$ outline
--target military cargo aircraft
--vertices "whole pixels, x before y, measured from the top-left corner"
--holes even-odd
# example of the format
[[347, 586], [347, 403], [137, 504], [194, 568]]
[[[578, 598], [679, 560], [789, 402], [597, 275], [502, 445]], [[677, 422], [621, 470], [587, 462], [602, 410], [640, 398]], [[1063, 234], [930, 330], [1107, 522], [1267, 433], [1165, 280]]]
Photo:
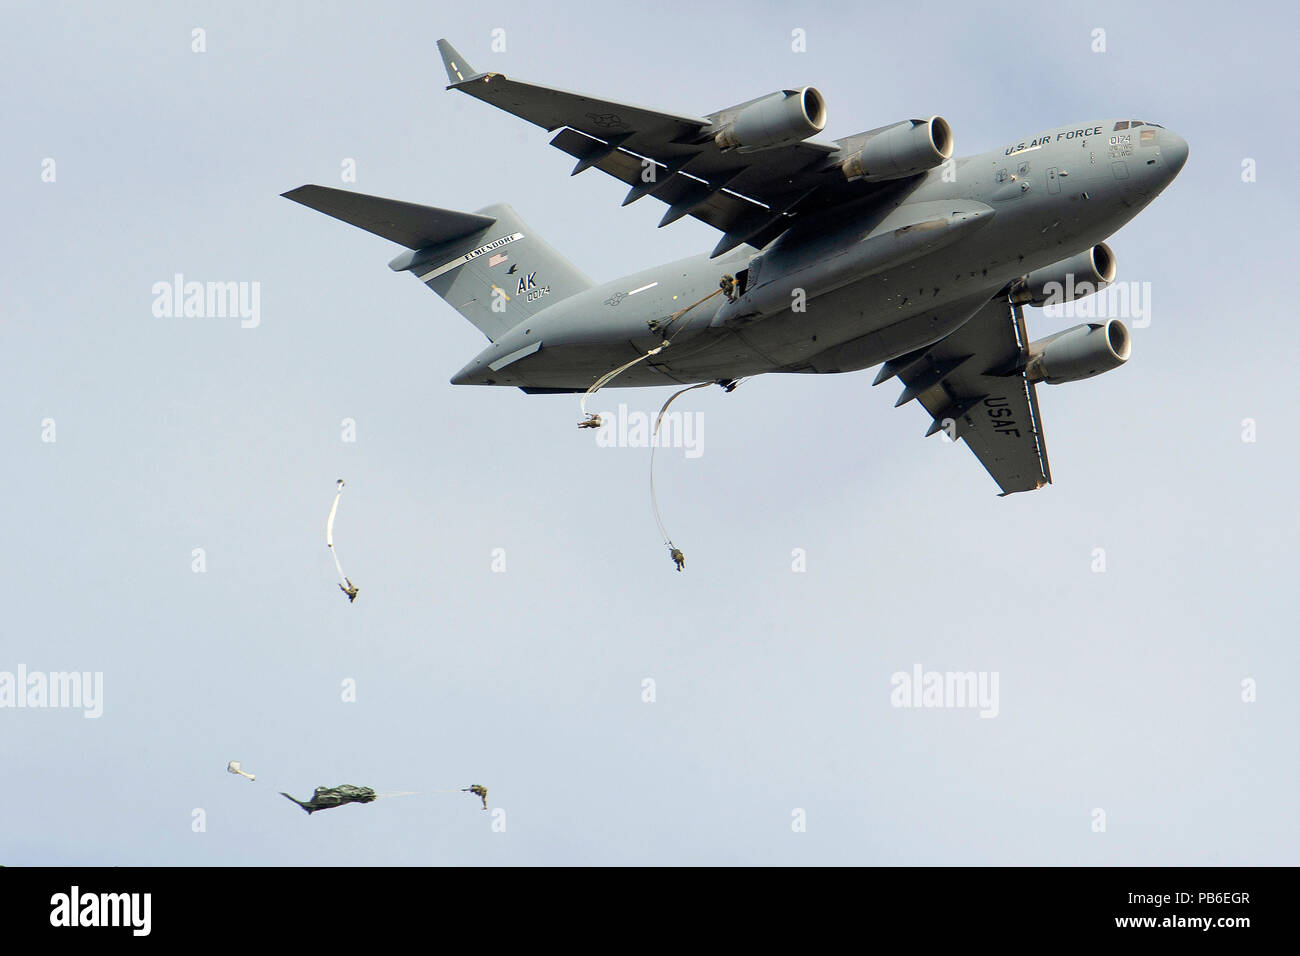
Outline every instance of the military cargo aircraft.
[[1038, 488], [1051, 481], [1035, 384], [1074, 382], [1121, 366], [1130, 357], [1130, 332], [1118, 318], [1087, 323], [1029, 342], [1021, 308], [1089, 295], [1115, 280], [1116, 258], [1104, 241], [1154, 199], [1184, 167], [1189, 147], [1178, 135], [1156, 124], [1133, 119], [1100, 119], [1039, 131], [987, 153], [954, 159], [952, 129], [941, 117], [905, 120], [833, 141], [816, 139], [827, 123], [827, 100], [813, 87], [783, 90], [704, 116], [662, 112], [475, 71], [447, 41], [438, 41], [452, 90], [464, 92], [556, 134], [550, 143], [577, 159], [572, 174], [595, 168], [629, 185], [624, 206], [649, 196], [668, 205], [660, 226], [690, 215], [723, 233], [714, 250], [601, 283], [593, 282], [503, 204], [464, 213], [307, 184], [284, 196], [407, 247], [388, 266], [417, 277], [484, 333], [491, 344], [451, 378], [452, 383], [519, 387], [528, 393], [586, 392], [605, 372], [628, 365], [609, 387], [718, 383], [729, 388], [740, 378], [774, 372], [817, 374], [852, 372], [883, 364], [875, 384], [897, 376], [904, 387], [897, 405], [916, 400], [934, 419], [929, 431], [965, 441], [1005, 494]]

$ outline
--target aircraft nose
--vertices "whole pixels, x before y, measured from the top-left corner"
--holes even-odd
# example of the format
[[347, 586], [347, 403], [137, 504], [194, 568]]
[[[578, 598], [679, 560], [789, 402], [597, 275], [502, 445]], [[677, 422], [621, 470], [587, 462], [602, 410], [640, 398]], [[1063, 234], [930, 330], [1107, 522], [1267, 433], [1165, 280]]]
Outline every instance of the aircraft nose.
[[1189, 149], [1187, 142], [1176, 134], [1168, 130], [1161, 130], [1161, 153], [1165, 163], [1172, 177], [1177, 175], [1185, 164], [1188, 157]]
[[483, 375], [486, 370], [486, 365], [477, 357], [465, 366], [451, 378], [450, 383], [455, 385], [476, 384], [481, 384]]

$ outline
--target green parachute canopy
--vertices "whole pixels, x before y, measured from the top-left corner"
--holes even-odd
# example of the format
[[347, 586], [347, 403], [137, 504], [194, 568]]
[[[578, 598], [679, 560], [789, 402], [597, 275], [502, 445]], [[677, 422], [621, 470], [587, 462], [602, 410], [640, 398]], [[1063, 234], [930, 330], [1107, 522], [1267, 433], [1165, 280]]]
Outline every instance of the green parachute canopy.
[[377, 799], [375, 789], [344, 784], [333, 788], [317, 787], [309, 801], [301, 801], [282, 791], [281, 794], [302, 808], [309, 814], [317, 811], [336, 807], [351, 803], [370, 803]]

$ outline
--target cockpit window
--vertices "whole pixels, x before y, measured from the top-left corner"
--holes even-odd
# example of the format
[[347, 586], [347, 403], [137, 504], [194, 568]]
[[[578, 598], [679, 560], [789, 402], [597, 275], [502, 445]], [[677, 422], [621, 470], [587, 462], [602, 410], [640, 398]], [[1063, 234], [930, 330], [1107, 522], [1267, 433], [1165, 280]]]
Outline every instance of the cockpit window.
[[1114, 131], [1124, 130], [1129, 128], [1129, 121], [1118, 121], [1114, 127]]
[[1148, 123], [1145, 125], [1151, 126], [1157, 128], [1163, 129], [1164, 127], [1159, 124], [1152, 123]]
[[1131, 128], [1136, 128], [1145, 125], [1144, 121], [1136, 120], [1131, 120]]

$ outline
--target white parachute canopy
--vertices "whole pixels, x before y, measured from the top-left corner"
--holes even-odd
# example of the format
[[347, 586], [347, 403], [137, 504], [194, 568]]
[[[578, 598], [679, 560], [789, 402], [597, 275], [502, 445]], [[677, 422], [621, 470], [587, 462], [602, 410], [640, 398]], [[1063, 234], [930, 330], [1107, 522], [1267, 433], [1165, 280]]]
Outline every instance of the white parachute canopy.
[[340, 580], [340, 588], [349, 598], [350, 602], [355, 600], [358, 590], [350, 581], [344, 573], [333, 543], [333, 533], [336, 516], [344, 485], [344, 480], [340, 478], [337, 482], [337, 489], [327, 521], [326, 536], [326, 543], [333, 557]]
[[238, 761], [230, 761], [227, 768], [229, 773], [240, 775], [252, 781], [256, 779], [254, 774], [248, 773], [242, 770], [241, 763]]

